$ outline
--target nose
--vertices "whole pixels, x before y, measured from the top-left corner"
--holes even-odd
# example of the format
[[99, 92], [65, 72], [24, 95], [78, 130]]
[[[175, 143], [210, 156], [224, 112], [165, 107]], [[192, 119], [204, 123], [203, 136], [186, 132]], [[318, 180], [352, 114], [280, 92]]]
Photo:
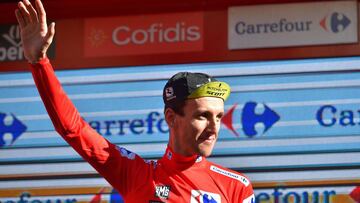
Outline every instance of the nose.
[[220, 124], [220, 119], [216, 117], [212, 117], [208, 120], [208, 124], [207, 126], [209, 131], [213, 132], [214, 133], [218, 132], [218, 131]]

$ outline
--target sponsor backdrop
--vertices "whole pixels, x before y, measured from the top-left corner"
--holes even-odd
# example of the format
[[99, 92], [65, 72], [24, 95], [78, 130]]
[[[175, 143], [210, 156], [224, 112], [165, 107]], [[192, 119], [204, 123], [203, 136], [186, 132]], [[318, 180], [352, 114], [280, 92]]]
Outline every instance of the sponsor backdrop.
[[[256, 198], [258, 202], [269, 202], [354, 203], [359, 201], [360, 167], [360, 72], [348, 71], [360, 66], [360, 57], [343, 58], [239, 63], [217, 63], [98, 69], [84, 70], [56, 71], [65, 89], [85, 119], [101, 134], [112, 142], [137, 153], [147, 159], [156, 159], [162, 156], [168, 137], [168, 129], [163, 118], [162, 90], [167, 78], [179, 71], [186, 70], [206, 72], [232, 84], [232, 93], [226, 104], [226, 113], [222, 123], [219, 141], [210, 160], [225, 166], [245, 173], [253, 182], [256, 189]], [[0, 75], [0, 171], [0, 202], [65, 202], [69, 203], [82, 202], [121, 202], [119, 195], [57, 135], [41, 102], [32, 80], [30, 73], [9, 73]]]
[[[53, 46], [50, 56], [58, 69], [90, 68], [127, 66], [211, 62], [263, 60], [349, 56], [360, 55], [360, 51], [358, 39], [358, 1], [352, 1], [326, 1], [307, 3], [275, 4], [251, 6], [235, 6], [233, 2], [215, 9], [201, 9], [195, 7], [185, 11], [181, 9], [175, 10], [169, 9], [162, 11], [148, 9], [142, 14], [137, 13], [133, 14], [119, 12], [98, 17], [93, 14], [88, 17], [61, 19], [56, 19], [56, 42]], [[15, 24], [0, 24], [0, 71], [27, 71], [19, 37], [19, 31]]]
[[[6, 25], [0, 25], [0, 62], [6, 62], [23, 61], [25, 60], [23, 52], [22, 44], [20, 36], [20, 29], [18, 25], [16, 24], [10, 24]], [[51, 59], [55, 58], [55, 49], [56, 43], [54, 40], [54, 43], [50, 46], [48, 54], [48, 57]]]
[[94, 18], [85, 20], [84, 54], [86, 57], [117, 56], [126, 55], [139, 55], [148, 54], [171, 53], [184, 52], [203, 51], [203, 12], [186, 12], [184, 13], [178, 13], [151, 15], [143, 15], [120, 17]]
[[[267, 47], [278, 47], [306, 45], [328, 44], [347, 43], [356, 43], [358, 40], [357, 5], [357, 1], [340, 1], [336, 2], [327, 2], [287, 4], [274, 5], [252, 6], [233, 7], [229, 8], [228, 17], [229, 22], [228, 37], [228, 49], [262, 48]], [[303, 14], [306, 10], [306, 15]], [[261, 15], [256, 14], [261, 13]]]

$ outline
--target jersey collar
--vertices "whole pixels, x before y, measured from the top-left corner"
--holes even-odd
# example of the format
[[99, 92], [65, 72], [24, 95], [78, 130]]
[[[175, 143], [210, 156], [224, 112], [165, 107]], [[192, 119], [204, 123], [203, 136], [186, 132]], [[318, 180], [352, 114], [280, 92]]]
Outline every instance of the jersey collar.
[[164, 164], [174, 169], [181, 170], [185, 170], [190, 167], [194, 166], [197, 167], [201, 166], [205, 159], [205, 157], [198, 155], [188, 156], [184, 156], [174, 152], [169, 146], [168, 146], [161, 160], [162, 160]]

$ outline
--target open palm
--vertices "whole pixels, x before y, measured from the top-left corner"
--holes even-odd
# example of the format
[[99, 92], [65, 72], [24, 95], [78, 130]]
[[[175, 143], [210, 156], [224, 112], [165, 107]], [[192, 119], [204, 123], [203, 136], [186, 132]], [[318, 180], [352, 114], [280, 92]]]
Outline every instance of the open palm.
[[25, 58], [31, 63], [35, 63], [42, 59], [46, 57], [46, 52], [50, 45], [53, 39], [55, 32], [55, 25], [53, 22], [48, 28], [46, 20], [46, 13], [42, 4], [40, 0], [35, 0], [35, 5], [36, 9], [32, 6], [29, 0], [25, 0], [18, 3], [18, 8], [15, 12], [16, 17], [20, 27], [21, 34], [21, 38], [23, 46]]

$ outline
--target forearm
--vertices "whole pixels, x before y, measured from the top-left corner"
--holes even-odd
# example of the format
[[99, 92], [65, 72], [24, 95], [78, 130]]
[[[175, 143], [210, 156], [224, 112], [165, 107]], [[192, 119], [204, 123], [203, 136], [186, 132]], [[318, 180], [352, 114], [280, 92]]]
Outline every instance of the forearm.
[[88, 161], [94, 160], [99, 161], [105, 161], [109, 153], [103, 150], [104, 147], [109, 147], [109, 143], [104, 138], [98, 134], [85, 122], [84, 122], [76, 108], [66, 94], [54, 72], [52, 67], [47, 58], [46, 58], [35, 64], [31, 64], [31, 68], [34, 80], [46, 109], [52, 121], [57, 132], [84, 158]]
[[31, 69], [34, 80], [37, 87], [42, 100], [51, 119], [57, 132], [63, 136], [68, 134], [72, 134], [76, 124], [79, 122], [80, 117], [78, 112], [72, 103], [68, 98], [61, 86], [60, 83], [55, 74], [52, 67], [47, 58], [45, 58], [35, 64], [31, 64]]

